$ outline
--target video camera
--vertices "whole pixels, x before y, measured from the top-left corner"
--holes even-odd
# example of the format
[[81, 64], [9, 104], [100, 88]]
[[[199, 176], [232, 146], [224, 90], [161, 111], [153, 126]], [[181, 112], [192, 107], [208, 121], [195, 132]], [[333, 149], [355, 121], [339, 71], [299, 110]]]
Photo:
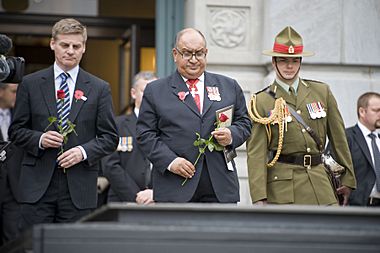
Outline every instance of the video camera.
[[9, 51], [12, 47], [12, 41], [7, 35], [0, 34], [0, 82], [7, 83], [21, 83], [24, 74], [25, 64], [25, 60], [21, 57], [5, 56]]

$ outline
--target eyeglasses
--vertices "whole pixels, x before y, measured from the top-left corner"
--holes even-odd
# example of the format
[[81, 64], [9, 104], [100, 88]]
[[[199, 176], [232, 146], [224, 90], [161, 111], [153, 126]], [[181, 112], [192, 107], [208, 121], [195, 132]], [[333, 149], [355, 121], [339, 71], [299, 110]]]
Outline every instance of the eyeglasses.
[[182, 52], [177, 48], [175, 48], [180, 55], [181, 55], [184, 60], [191, 60], [194, 55], [197, 60], [201, 60], [205, 59], [206, 55], [206, 54], [203, 50], [195, 51], [197, 52], [192, 52], [186, 51]]

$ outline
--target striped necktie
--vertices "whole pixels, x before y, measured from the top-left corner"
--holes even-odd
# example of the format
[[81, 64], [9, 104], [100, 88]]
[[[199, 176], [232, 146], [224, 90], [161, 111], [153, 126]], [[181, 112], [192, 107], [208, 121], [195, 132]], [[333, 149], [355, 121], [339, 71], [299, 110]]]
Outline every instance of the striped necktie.
[[370, 133], [368, 136], [372, 139], [371, 143], [374, 159], [374, 169], [376, 177], [376, 187], [378, 192], [380, 192], [380, 152], [376, 143], [376, 136], [374, 133]]
[[61, 125], [64, 130], [67, 126], [67, 122], [70, 111], [70, 94], [68, 85], [67, 80], [70, 74], [63, 72], [58, 76], [61, 78], [61, 82], [60, 87], [59, 89], [64, 91], [65, 95], [64, 99], [57, 99], [57, 110], [58, 118], [62, 121]]

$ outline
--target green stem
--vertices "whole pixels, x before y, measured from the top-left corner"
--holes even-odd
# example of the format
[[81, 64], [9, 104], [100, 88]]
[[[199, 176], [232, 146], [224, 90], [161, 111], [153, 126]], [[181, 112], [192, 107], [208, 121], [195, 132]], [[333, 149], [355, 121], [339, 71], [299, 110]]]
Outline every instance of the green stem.
[[[197, 157], [194, 163], [194, 167], [195, 167], [202, 154], [204, 154], [207, 147], [207, 145], [205, 145], [199, 152]], [[188, 178], [187, 178], [182, 182], [181, 186], [182, 186], [187, 182]], [[210, 135], [209, 140], [208, 138], [208, 143], [212, 140], [213, 136], [214, 135]]]

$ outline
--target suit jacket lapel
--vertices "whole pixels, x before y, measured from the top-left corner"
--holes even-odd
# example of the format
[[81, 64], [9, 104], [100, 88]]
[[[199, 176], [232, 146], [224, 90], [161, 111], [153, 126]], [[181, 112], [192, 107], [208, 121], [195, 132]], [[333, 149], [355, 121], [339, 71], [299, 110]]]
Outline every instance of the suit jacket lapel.
[[173, 92], [178, 99], [179, 99], [178, 93], [181, 92], [189, 92], [188, 94], [183, 101], [184, 104], [199, 117], [201, 116], [199, 112], [195, 102], [191, 94], [190, 93], [188, 88], [180, 74], [179, 74], [177, 70], [176, 72], [173, 76], [171, 86], [172, 84]]
[[300, 78], [299, 81], [298, 89], [297, 94], [297, 102], [296, 104], [297, 108], [298, 108], [303, 105], [303, 102], [305, 99], [310, 93], [309, 85]]
[[51, 66], [51, 67], [47, 69], [43, 75], [41, 77], [41, 82], [37, 80], [40, 84], [39, 85], [41, 92], [42, 95], [47, 107], [50, 116], [58, 117], [57, 116], [57, 105], [55, 91], [55, 86], [54, 73], [53, 66]]
[[370, 154], [370, 150], [369, 149], [366, 141], [364, 136], [362, 132], [358, 126], [359, 125], [355, 125], [354, 132], [354, 137], [357, 142], [359, 146], [362, 150], [365, 156], [369, 163], [374, 168], [373, 162]]
[[75, 85], [74, 94], [72, 94], [73, 97], [69, 117], [69, 121], [74, 122], [80, 110], [85, 102], [84, 100], [75, 98], [75, 91], [77, 90], [81, 90], [84, 94], [85, 97], [89, 97], [91, 89], [90, 81], [88, 77], [88, 74], [80, 68], [78, 74], [77, 80]]

